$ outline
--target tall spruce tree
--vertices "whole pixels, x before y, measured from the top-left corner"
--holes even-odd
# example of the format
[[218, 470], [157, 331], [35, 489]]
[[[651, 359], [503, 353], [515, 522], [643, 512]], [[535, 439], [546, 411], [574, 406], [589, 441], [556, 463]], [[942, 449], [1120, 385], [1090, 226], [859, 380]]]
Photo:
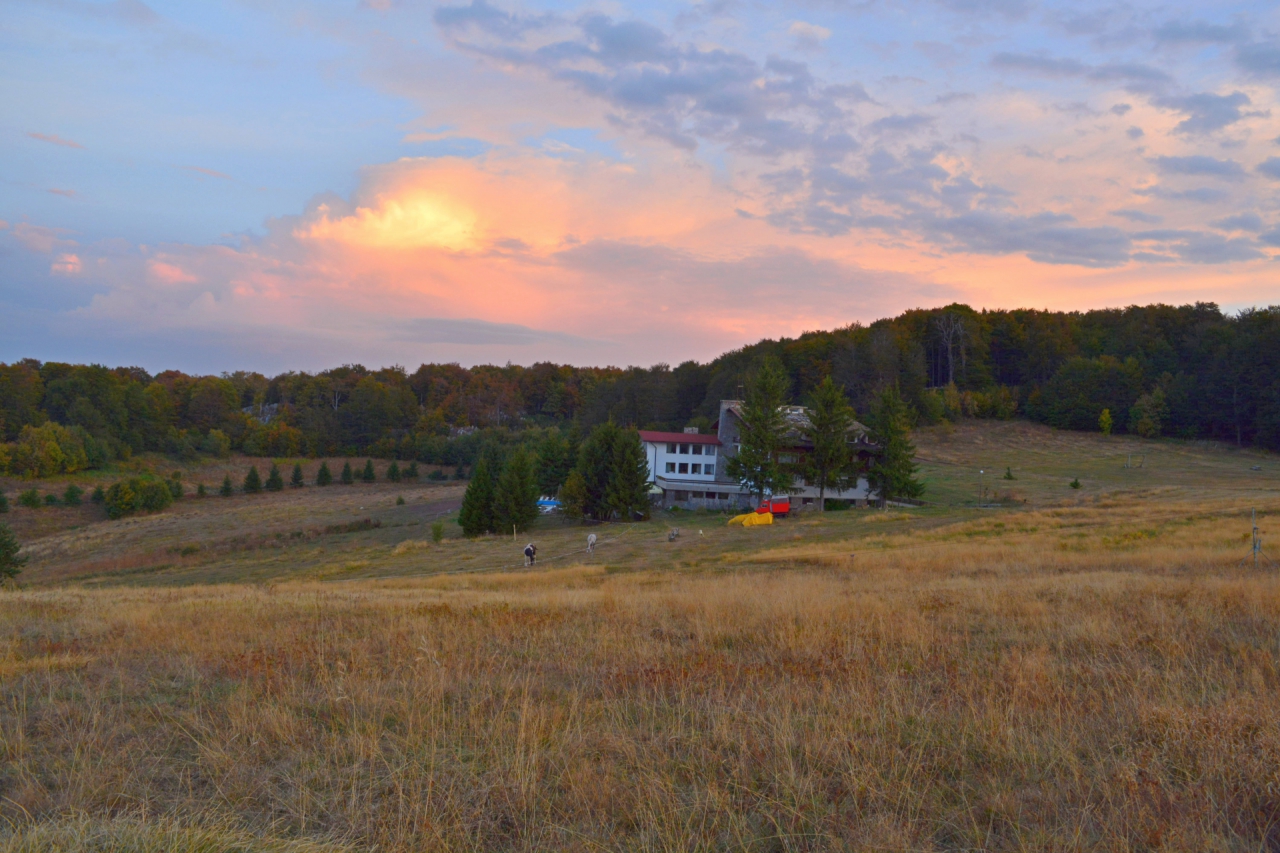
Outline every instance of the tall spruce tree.
[[340, 482], [344, 485], [352, 485], [354, 482], [354, 475], [349, 461], [346, 461], [340, 475]]
[[508, 456], [494, 489], [493, 506], [494, 529], [503, 534], [513, 529], [520, 532], [526, 531], [538, 515], [538, 486], [532, 459], [525, 449], [519, 447]]
[[0, 524], [0, 580], [12, 580], [21, 572], [21, 568], [27, 560], [19, 555], [21, 547], [15, 536], [7, 525]]
[[251, 466], [243, 482], [243, 491], [247, 494], [254, 494], [262, 491], [262, 480], [255, 466]]
[[471, 478], [464, 496], [458, 518], [458, 522], [466, 536], [473, 537], [492, 531], [493, 526], [494, 481], [489, 453], [482, 453], [473, 470]]
[[228, 497], [232, 496], [234, 490], [231, 478], [229, 474], [226, 474], [219, 490], [219, 494], [224, 497]]
[[819, 487], [819, 509], [825, 510], [825, 494], [828, 489], [839, 491], [856, 482], [858, 473], [855, 454], [850, 444], [850, 433], [855, 422], [855, 414], [843, 391], [828, 374], [813, 392], [808, 411], [809, 426], [805, 433], [813, 445], [813, 449], [806, 459], [806, 479]]
[[389, 482], [400, 482], [402, 478], [402, 473], [397, 461], [393, 460], [387, 470], [386, 475]]
[[291, 477], [291, 485], [295, 488], [302, 488], [305, 484], [303, 470], [300, 463], [295, 463]]
[[364, 468], [361, 474], [362, 481], [368, 483], [372, 483], [376, 481], [376, 473], [371, 459], [368, 459]]
[[781, 364], [769, 356], [749, 379], [743, 404], [738, 452], [727, 460], [724, 471], [760, 500], [767, 494], [787, 494], [793, 489], [794, 475], [779, 459], [780, 452], [786, 443], [788, 424], [784, 410], [788, 381]]
[[543, 495], [556, 495], [572, 467], [569, 444], [558, 429], [550, 429], [539, 444], [537, 456], [537, 475], [539, 492]]
[[923, 496], [925, 486], [914, 478], [917, 468], [914, 462], [915, 449], [909, 438], [909, 412], [896, 387], [888, 386], [881, 393], [874, 405], [872, 415], [872, 437], [880, 448], [868, 474], [868, 480], [872, 488], [877, 491], [882, 503], [901, 498], [913, 499]]
[[273, 463], [270, 470], [265, 485], [266, 490], [276, 492], [284, 490], [284, 483], [282, 475], [277, 465]]
[[333, 479], [327, 461], [322, 461], [316, 477], [316, 485], [323, 487], [331, 484]]
[[584, 480], [586, 496], [582, 508], [585, 516], [599, 520], [607, 519], [610, 515], [608, 489], [613, 474], [615, 445], [621, 432], [618, 426], [611, 421], [596, 427], [582, 444], [576, 469]]
[[607, 504], [610, 510], [624, 520], [630, 520], [635, 513], [647, 519], [649, 512], [649, 471], [647, 457], [638, 432], [634, 429], [619, 431], [614, 443], [613, 468], [607, 490]]

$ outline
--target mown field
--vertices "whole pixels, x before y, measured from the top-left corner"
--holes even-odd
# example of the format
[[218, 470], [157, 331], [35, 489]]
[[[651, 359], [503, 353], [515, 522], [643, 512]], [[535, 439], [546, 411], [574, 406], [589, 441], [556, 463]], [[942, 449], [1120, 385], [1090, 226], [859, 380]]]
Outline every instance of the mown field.
[[[95, 521], [91, 509], [17, 509], [4, 518], [35, 536], [23, 588], [0, 593], [0, 851], [67, 850], [1280, 850], [1280, 571], [1247, 562], [1252, 507], [1266, 532], [1280, 509], [1280, 458], [1216, 445], [1106, 439], [1011, 423], [926, 431], [916, 436], [931, 506], [838, 512], [747, 530], [725, 527], [723, 517], [686, 513], [595, 529], [602, 542], [594, 556], [581, 553], [587, 530], [549, 520], [515, 542], [509, 537], [431, 542], [430, 525], [461, 496], [458, 484], [377, 484], [181, 502], [163, 514], [117, 522]], [[523, 569], [518, 549], [531, 538], [540, 545], [541, 566]]]

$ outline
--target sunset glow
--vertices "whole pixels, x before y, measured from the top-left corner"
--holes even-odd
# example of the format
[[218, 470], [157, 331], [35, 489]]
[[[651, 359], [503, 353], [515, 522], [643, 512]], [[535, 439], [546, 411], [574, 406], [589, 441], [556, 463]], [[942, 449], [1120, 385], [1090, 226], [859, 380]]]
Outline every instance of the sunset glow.
[[178, 3], [11, 4], [5, 61], [4, 185], [0, 185], [0, 357], [103, 360], [202, 370], [314, 368], [339, 361], [653, 363], [707, 358], [766, 336], [792, 335], [958, 300], [979, 307], [1081, 309], [1136, 303], [1214, 301], [1231, 310], [1280, 301], [1276, 262], [1280, 255], [1280, 15], [1272, 4], [1241, 2], [1218, 7], [915, 0], [903, 6], [740, 7], [694, 3], [647, 3], [608, 7], [469, 1], [420, 6], [390, 3], [193, 9]]

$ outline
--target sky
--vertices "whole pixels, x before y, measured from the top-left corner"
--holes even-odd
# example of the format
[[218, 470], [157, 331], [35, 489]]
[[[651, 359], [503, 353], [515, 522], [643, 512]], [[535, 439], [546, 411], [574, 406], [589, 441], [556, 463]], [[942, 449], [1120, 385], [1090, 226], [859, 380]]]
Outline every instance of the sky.
[[1039, 2], [1035, 0], [853, 0], [665, 2], [343, 1], [0, 0], [0, 362], [26, 357], [197, 372], [313, 370], [356, 362], [372, 367], [427, 362], [618, 365], [704, 360], [749, 343], [961, 301], [979, 308], [1081, 309], [1210, 300], [1230, 311], [1280, 302], [1280, 5], [1273, 2]]

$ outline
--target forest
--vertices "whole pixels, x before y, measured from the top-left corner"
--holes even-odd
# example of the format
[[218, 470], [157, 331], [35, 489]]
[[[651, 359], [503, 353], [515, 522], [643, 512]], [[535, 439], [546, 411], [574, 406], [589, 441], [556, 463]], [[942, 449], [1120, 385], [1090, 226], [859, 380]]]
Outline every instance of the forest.
[[364, 455], [460, 466], [474, 464], [482, 445], [534, 445], [559, 432], [575, 443], [597, 425], [676, 430], [686, 426], [711, 427], [721, 399], [736, 398], [765, 358], [774, 357], [785, 368], [790, 402], [805, 403], [824, 378], [830, 375], [861, 416], [885, 388], [896, 387], [916, 424], [973, 418], [1024, 418], [1065, 429], [1206, 439], [1280, 450], [1280, 306], [1226, 313], [1213, 303], [1156, 305], [1078, 312], [975, 310], [963, 304], [907, 311], [897, 317], [756, 343], [703, 362], [637, 367], [581, 367], [551, 364], [462, 367], [457, 364], [425, 364], [415, 369], [346, 365], [317, 373], [289, 372], [272, 377], [241, 371], [201, 377], [170, 370], [153, 375], [142, 369], [23, 360], [0, 367], [0, 473], [38, 477], [95, 467], [148, 450], [184, 458], [231, 453], [278, 457]]

